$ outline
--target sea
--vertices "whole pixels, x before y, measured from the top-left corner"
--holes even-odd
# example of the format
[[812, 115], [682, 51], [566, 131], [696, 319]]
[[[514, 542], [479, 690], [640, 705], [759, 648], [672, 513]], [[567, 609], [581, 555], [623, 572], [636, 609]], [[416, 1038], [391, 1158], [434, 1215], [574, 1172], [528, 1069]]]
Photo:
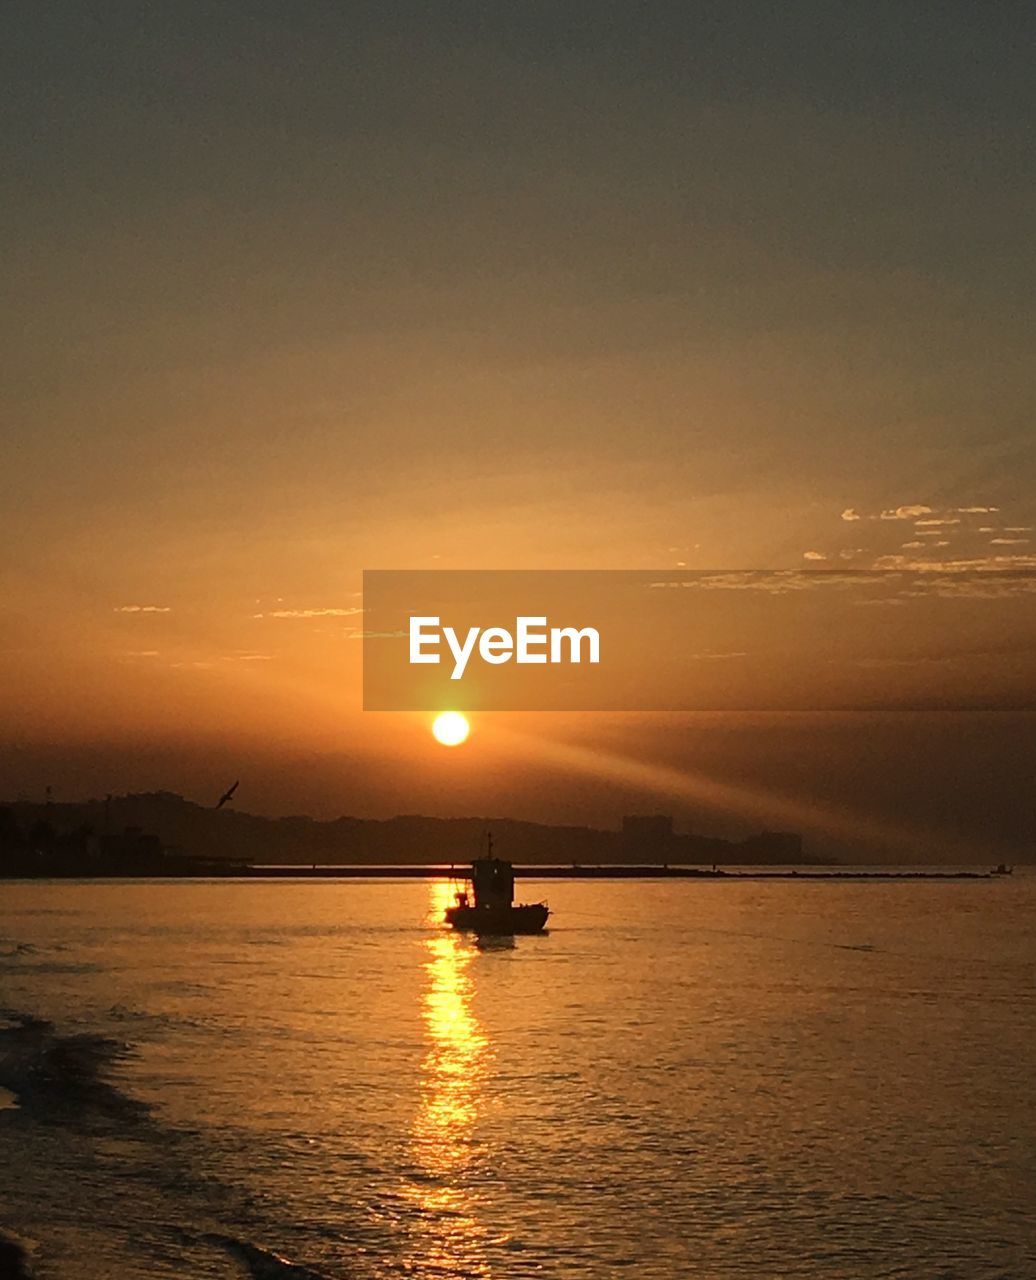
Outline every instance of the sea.
[[0, 881], [0, 1275], [80, 1280], [238, 1276], [294, 1280], [457, 1280], [469, 1277], [551, 1280], [840, 1280], [1021, 1280], [1036, 1276], [1036, 872], [968, 880], [520, 880], [519, 898], [550, 901], [548, 934], [480, 942], [442, 927], [452, 888], [446, 881]]

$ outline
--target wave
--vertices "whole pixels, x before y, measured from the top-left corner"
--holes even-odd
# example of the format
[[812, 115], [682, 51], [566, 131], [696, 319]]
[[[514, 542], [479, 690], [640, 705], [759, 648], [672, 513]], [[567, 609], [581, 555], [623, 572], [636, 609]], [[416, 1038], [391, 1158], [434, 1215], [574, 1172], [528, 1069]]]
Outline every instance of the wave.
[[[130, 1240], [127, 1247], [140, 1252], [162, 1238], [164, 1262], [182, 1250], [185, 1264], [212, 1250], [233, 1262], [250, 1280], [330, 1280], [338, 1271], [322, 1272], [253, 1241], [282, 1232], [284, 1240], [293, 1234], [293, 1224], [273, 1221], [265, 1214], [258, 1214], [232, 1181], [225, 1183], [210, 1168], [211, 1153], [197, 1146], [199, 1135], [187, 1130], [167, 1128], [147, 1106], [119, 1088], [116, 1069], [133, 1049], [129, 1043], [98, 1032], [64, 1030], [42, 1017], [0, 1007], [0, 1089], [13, 1095], [16, 1107], [4, 1115], [7, 1142], [34, 1144], [28, 1172], [40, 1178], [40, 1192], [46, 1198], [62, 1179], [79, 1180], [75, 1189], [62, 1191], [58, 1219], [70, 1212], [98, 1230], [112, 1229], [116, 1246], [122, 1248], [123, 1224], [94, 1209], [78, 1194], [84, 1186], [96, 1187], [101, 1203], [111, 1196], [111, 1176], [119, 1178], [127, 1225], [147, 1222], [150, 1245]], [[0, 1227], [0, 1280], [31, 1280], [36, 1247]], [[116, 1004], [108, 1016], [131, 1023], [148, 1019], [141, 1011]], [[107, 1151], [105, 1162], [80, 1165], [82, 1152]], [[30, 1220], [42, 1223], [40, 1202], [29, 1192]], [[40, 1266], [52, 1243], [40, 1237]], [[16, 1205], [10, 1204], [15, 1230], [22, 1226]], [[77, 1134], [75, 1142], [68, 1142], [67, 1129]], [[133, 1143], [120, 1141], [132, 1133]]]
[[17, 942], [12, 939], [0, 938], [0, 958], [8, 959], [26, 955], [30, 955], [36, 953], [36, 948], [32, 943], [24, 942]]
[[109, 1077], [116, 1064], [131, 1052], [129, 1044], [95, 1033], [61, 1034], [51, 1021], [13, 1011], [0, 1010], [0, 1085], [13, 1094], [22, 1110], [52, 1122], [75, 1124], [101, 1118], [133, 1123], [149, 1117], [149, 1108], [120, 1089]]
[[293, 1262], [274, 1252], [231, 1237], [210, 1237], [212, 1243], [217, 1244], [238, 1262], [246, 1267], [253, 1280], [326, 1280], [324, 1275], [304, 1265]]
[[67, 947], [61, 944], [52, 944], [42, 951], [34, 944], [0, 937], [0, 967], [24, 974], [72, 974], [79, 975], [98, 972], [98, 966], [90, 962], [53, 958], [54, 954], [67, 951]]
[[122, 1003], [117, 1003], [109, 1008], [106, 1015], [106, 1021], [138, 1030], [145, 1034], [153, 1032], [185, 1031], [224, 1036], [232, 1033], [217, 1017], [196, 1017], [165, 1011], [149, 1011]]

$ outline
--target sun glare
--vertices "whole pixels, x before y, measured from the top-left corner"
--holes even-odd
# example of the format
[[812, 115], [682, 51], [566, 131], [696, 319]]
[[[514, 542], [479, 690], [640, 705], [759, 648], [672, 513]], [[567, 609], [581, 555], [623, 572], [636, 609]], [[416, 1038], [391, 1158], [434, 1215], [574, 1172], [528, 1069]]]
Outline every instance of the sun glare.
[[470, 726], [464, 715], [455, 711], [441, 713], [432, 724], [432, 733], [438, 742], [447, 746], [454, 746], [459, 745], [467, 739], [470, 731]]

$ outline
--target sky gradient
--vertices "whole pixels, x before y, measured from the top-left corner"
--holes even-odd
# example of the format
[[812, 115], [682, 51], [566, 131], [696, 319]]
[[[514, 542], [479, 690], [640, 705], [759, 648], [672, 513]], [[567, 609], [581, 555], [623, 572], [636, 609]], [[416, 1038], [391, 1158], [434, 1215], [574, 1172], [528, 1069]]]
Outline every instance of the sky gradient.
[[[615, 780], [565, 773], [474, 735], [461, 765], [407, 718], [361, 714], [356, 610], [363, 568], [703, 568], [934, 565], [1036, 568], [1036, 437], [1033, 432], [1033, 8], [1020, 4], [566, 4], [116, 3], [99, 8], [55, 0], [5, 6], [0, 54], [3, 131], [0, 538], [0, 793], [52, 785], [70, 797], [151, 786], [191, 791], [253, 770], [241, 806], [267, 812], [505, 812], [515, 816], [614, 821]], [[819, 782], [815, 762], [832, 757], [815, 737], [792, 770], [744, 733], [737, 751], [674, 724], [537, 718], [536, 735], [627, 747], [639, 759], [758, 773], [762, 786], [853, 795], [859, 767]], [[1002, 731], [941, 735], [941, 777], [996, 776], [967, 812], [977, 831], [997, 812], [1027, 840], [1033, 817], [1003, 780], [1034, 742], [1031, 718]], [[859, 808], [888, 807], [879, 769]], [[910, 768], [923, 737], [917, 728], [889, 773]]]

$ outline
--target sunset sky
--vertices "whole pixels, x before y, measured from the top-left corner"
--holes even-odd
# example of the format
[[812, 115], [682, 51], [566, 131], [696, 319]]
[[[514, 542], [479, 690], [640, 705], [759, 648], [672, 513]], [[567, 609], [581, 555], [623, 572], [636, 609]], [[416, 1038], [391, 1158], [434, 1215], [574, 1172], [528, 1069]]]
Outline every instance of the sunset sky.
[[33, 3], [6, 5], [0, 42], [3, 129], [0, 585], [0, 793], [83, 795], [163, 787], [212, 801], [239, 774], [241, 808], [276, 814], [492, 813], [608, 824], [648, 802], [690, 824], [757, 830], [766, 814], [739, 815], [730, 797], [674, 793], [673, 773], [622, 776], [611, 755], [740, 782], [777, 797], [771, 826], [792, 820], [785, 800], [983, 831], [998, 820], [1019, 843], [1036, 835], [1029, 801], [1032, 713], [942, 725], [709, 726], [672, 716], [489, 716], [454, 753], [433, 743], [424, 717], [360, 712], [361, 571], [366, 568], [861, 568], [906, 566], [1035, 569], [1033, 8], [1009, 3], [423, 3]]

